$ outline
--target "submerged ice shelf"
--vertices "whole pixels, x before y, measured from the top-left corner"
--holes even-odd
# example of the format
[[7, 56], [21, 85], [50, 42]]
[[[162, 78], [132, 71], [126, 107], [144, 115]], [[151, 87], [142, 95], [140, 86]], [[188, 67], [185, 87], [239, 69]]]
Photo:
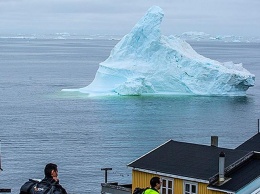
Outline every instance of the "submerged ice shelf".
[[221, 95], [244, 96], [249, 87], [254, 86], [255, 76], [248, 71], [241, 64], [235, 64], [231, 62], [222, 63], [205, 57], [199, 54], [186, 42], [174, 36], [168, 36], [161, 35], [160, 27], [164, 14], [162, 8], [153, 5], [132, 29], [129, 34], [125, 35], [117, 45], [112, 50], [109, 57], [105, 61], [100, 63], [94, 79], [91, 84], [85, 87], [77, 89], [64, 89], [61, 91], [76, 91], [93, 95], [132, 95], [155, 94], [190, 95]]

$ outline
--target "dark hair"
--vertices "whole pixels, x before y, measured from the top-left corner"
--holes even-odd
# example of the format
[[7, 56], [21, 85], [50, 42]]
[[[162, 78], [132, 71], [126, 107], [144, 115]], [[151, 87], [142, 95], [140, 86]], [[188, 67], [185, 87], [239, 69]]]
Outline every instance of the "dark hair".
[[51, 174], [52, 170], [57, 171], [57, 165], [52, 163], [50, 163], [46, 165], [44, 171], [45, 177], [47, 178], [51, 178], [52, 177]]
[[152, 177], [150, 181], [150, 184], [153, 189], [155, 187], [157, 183], [160, 184], [160, 178], [158, 177]]

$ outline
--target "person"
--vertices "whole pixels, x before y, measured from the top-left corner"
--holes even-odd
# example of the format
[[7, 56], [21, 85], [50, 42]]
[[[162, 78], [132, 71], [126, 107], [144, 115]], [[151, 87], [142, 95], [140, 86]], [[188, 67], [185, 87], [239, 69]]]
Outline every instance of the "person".
[[32, 180], [30, 180], [23, 185], [20, 190], [20, 194], [30, 194], [39, 193], [50, 194], [67, 194], [66, 190], [59, 184], [58, 173], [58, 168], [56, 164], [50, 163], [46, 165], [44, 171], [45, 176], [44, 179], [39, 182], [36, 182]]
[[150, 180], [150, 188], [146, 189], [144, 193], [145, 194], [158, 194], [160, 190], [161, 186], [161, 181], [159, 177], [152, 177]]

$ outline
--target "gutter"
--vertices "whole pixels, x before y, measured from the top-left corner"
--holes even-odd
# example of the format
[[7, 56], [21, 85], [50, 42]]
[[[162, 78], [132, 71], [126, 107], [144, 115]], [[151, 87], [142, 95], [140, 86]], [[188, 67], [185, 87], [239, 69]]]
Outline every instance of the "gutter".
[[142, 169], [138, 168], [133, 168], [133, 170], [140, 171], [140, 172], [144, 172], [152, 174], [155, 174], [167, 177], [176, 178], [190, 181], [204, 183], [209, 184], [209, 181], [207, 180], [200, 179], [188, 177], [176, 175], [164, 173], [155, 171]]
[[207, 187], [208, 190], [217, 191], [224, 192], [230, 194], [235, 194], [235, 192], [234, 191], [224, 190], [215, 188]]

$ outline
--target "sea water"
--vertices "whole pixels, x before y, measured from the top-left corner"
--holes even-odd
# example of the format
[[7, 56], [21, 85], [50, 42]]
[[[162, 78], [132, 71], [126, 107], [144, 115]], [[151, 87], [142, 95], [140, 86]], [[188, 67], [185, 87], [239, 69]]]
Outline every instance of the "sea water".
[[252, 136], [257, 133], [257, 121], [260, 117], [260, 88], [259, 84], [260, 70], [260, 43], [209, 41], [193, 41], [189, 42], [196, 51], [205, 56], [222, 62], [231, 61], [238, 63], [243, 63], [244, 67], [256, 76], [255, 86], [249, 89], [245, 97], [172, 96], [132, 96], [88, 97], [84, 94], [60, 92], [65, 88], [78, 88], [87, 86], [93, 80], [99, 64], [108, 57], [112, 48], [119, 41], [104, 39], [56, 39], [0, 38], [0, 130], [2, 165], [3, 170], [0, 174], [0, 188], [11, 188], [13, 193], [19, 193], [20, 186], [30, 178], [43, 178], [43, 170], [45, 165], [50, 162], [58, 164], [60, 182], [70, 194], [93, 193], [100, 193], [101, 189], [100, 183], [104, 182], [104, 172], [100, 169], [106, 167], [113, 168], [108, 173], [108, 182], [131, 183], [131, 168], [127, 168], [127, 164], [170, 139], [186, 142], [210, 145], [210, 136], [215, 135], [219, 136], [219, 147], [234, 148]]

